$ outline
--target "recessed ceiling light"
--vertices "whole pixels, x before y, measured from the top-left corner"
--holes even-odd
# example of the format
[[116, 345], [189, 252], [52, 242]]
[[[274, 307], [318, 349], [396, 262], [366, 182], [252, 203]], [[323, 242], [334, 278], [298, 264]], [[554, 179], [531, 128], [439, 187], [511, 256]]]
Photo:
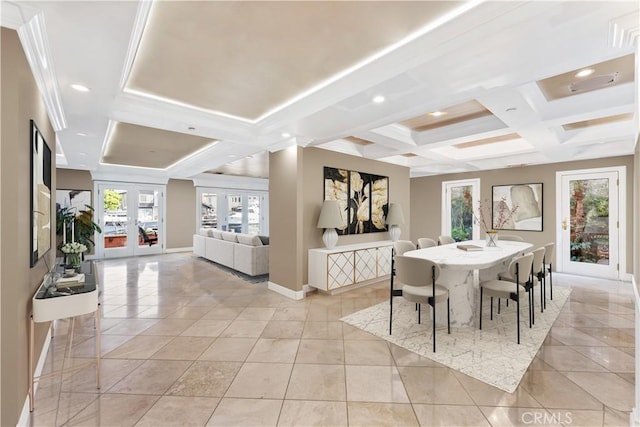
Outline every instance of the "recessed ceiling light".
[[189, 125], [188, 130], [192, 131], [196, 129], [195, 127], [191, 126], [190, 127]]
[[87, 133], [83, 132], [77, 132], [76, 135], [81, 136], [87, 136]]
[[85, 152], [79, 152], [79, 156], [83, 157], [87, 155]]
[[517, 111], [517, 108], [515, 107], [510, 107], [505, 110], [507, 112], [513, 112]]
[[595, 70], [591, 68], [587, 68], [580, 71], [575, 74], [576, 75], [574, 76], [579, 78], [588, 76], [594, 73], [595, 71]]
[[379, 103], [383, 103], [385, 101], [385, 97], [381, 95], [378, 95], [373, 98], [373, 102], [379, 104]]
[[439, 117], [447, 114], [447, 112], [443, 111], [436, 111], [432, 112], [429, 112], [428, 115], [435, 117]]
[[89, 92], [90, 90], [90, 88], [81, 84], [72, 84], [71, 87], [75, 90], [81, 92]]
[[281, 135], [283, 136], [281, 137], [287, 138], [291, 137], [291, 134], [287, 132], [283, 132]]

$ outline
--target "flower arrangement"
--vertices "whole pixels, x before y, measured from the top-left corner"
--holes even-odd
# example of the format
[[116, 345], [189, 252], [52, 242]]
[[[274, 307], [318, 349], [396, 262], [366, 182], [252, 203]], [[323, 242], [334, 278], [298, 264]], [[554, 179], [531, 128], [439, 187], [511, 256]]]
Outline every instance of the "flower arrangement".
[[510, 209], [504, 197], [492, 208], [490, 203], [487, 199], [479, 201], [479, 209], [478, 207], [479, 218], [474, 214], [476, 220], [485, 233], [491, 232], [495, 230], [503, 229], [507, 223], [511, 220], [518, 208], [517, 205]]
[[80, 258], [81, 254], [88, 250], [87, 246], [81, 243], [77, 242], [67, 242], [61, 246], [60, 250], [65, 254], [67, 260], [67, 264], [75, 268], [80, 266]]

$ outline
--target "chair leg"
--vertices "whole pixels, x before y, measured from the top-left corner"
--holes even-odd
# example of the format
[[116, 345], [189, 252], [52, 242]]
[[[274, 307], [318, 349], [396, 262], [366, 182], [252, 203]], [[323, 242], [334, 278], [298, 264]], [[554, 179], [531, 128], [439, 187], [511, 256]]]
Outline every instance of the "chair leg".
[[421, 304], [418, 304], [418, 324], [422, 323], [421, 322]]
[[482, 311], [483, 293], [483, 289], [484, 288], [480, 287], [480, 296], [479, 313], [480, 313], [479, 320], [479, 329], [482, 330]]
[[498, 298], [498, 308], [497, 313], [500, 314], [501, 314], [501, 298]]
[[535, 319], [534, 312], [535, 314], [534, 305], [534, 300], [535, 302], [534, 293], [534, 288], [532, 283], [531, 290], [530, 310], [531, 312], [531, 324], [535, 325]]
[[433, 333], [433, 351], [435, 354], [436, 350], [436, 304], [434, 300], [432, 307], [433, 315], [432, 327]]
[[553, 293], [552, 274], [552, 265], [550, 262], [548, 270], [549, 272], [550, 293], [550, 300], [553, 300]]
[[544, 288], [542, 288], [542, 283], [539, 279], [539, 283], [541, 287], [540, 292], [540, 297], [541, 313], [544, 313]]
[[517, 314], [517, 343], [520, 344], [520, 308], [519, 297], [516, 302]]
[[491, 297], [490, 300], [490, 320], [493, 320], [493, 297]]

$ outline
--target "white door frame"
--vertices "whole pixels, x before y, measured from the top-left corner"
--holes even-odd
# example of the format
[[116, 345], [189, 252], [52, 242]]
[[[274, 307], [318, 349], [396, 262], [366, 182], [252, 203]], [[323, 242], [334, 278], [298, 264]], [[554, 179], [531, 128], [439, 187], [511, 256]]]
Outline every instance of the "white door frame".
[[627, 232], [626, 205], [626, 166], [613, 166], [612, 167], [596, 168], [575, 170], [557, 171], [556, 174], [556, 260], [554, 260], [557, 272], [563, 272], [565, 268], [563, 261], [562, 251], [569, 242], [563, 241], [562, 215], [562, 210], [563, 204], [561, 199], [562, 195], [562, 185], [563, 177], [579, 174], [584, 174], [610, 172], [618, 172], [618, 243], [618, 280], [628, 280], [626, 272], [626, 236]]
[[470, 185], [472, 189], [473, 206], [472, 207], [474, 214], [472, 230], [472, 239], [476, 240], [480, 238], [480, 228], [475, 217], [476, 208], [477, 208], [480, 201], [480, 178], [476, 178], [472, 179], [445, 181], [442, 182], [441, 224], [441, 235], [450, 235], [450, 231], [449, 227], [451, 222], [451, 218], [449, 188], [452, 187], [466, 186]]
[[[137, 205], [134, 207], [136, 216], [134, 220], [129, 212], [129, 206], [127, 211], [128, 217], [127, 223], [128, 231], [128, 236], [136, 236], [135, 239], [129, 238], [127, 244], [120, 253], [113, 257], [125, 256], [135, 256], [164, 253], [165, 249], [166, 235], [165, 219], [166, 205], [166, 185], [162, 184], [146, 184], [131, 182], [107, 181], [94, 181], [94, 187], [93, 200], [95, 208], [96, 221], [102, 229], [105, 225], [103, 199], [104, 195], [100, 193], [100, 189], [106, 187], [119, 188], [126, 189], [128, 195], [139, 190], [158, 190], [161, 192], [158, 216], [158, 243], [150, 247], [138, 245], [138, 233], [134, 226], [137, 228]], [[96, 255], [99, 258], [105, 258], [104, 235], [96, 233], [94, 236]]]

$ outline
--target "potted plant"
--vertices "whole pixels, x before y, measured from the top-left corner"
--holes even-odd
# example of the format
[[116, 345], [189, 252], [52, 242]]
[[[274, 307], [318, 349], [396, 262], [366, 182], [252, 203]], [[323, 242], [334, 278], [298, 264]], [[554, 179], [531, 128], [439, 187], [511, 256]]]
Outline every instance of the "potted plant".
[[93, 207], [89, 205], [85, 205], [85, 210], [76, 211], [76, 207], [70, 207], [58, 208], [56, 218], [56, 234], [62, 237], [62, 241], [58, 246], [59, 250], [67, 241], [72, 242], [77, 242], [86, 246], [88, 251], [92, 250], [94, 243], [93, 239], [95, 232], [101, 233], [102, 231], [99, 225], [93, 221], [93, 215], [94, 211]]

